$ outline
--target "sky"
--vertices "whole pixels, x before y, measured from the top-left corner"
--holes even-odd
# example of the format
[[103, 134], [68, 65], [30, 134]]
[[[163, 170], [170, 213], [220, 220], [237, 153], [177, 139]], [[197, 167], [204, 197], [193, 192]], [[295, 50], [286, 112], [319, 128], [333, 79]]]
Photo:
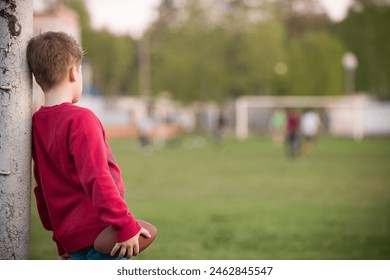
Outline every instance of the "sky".
[[91, 14], [91, 23], [93, 27], [100, 28], [104, 26], [117, 33], [127, 33], [137, 38], [141, 37], [144, 30], [147, 29], [148, 25], [156, 19], [157, 15], [156, 8], [159, 4], [161, 0], [112, 0], [108, 1], [100, 0], [86, 0], [86, 4]]
[[[160, 0], [91, 0], [85, 0], [88, 9], [89, 9], [91, 17], [91, 23], [93, 27], [98, 28], [105, 27], [111, 31], [120, 34], [128, 34], [135, 38], [140, 38], [144, 30], [156, 19], [157, 15], [156, 8], [160, 2]], [[317, 0], [322, 3], [330, 18], [335, 21], [340, 21], [345, 17], [347, 9], [353, 0]], [[39, 9], [42, 7], [42, 0], [34, 0], [34, 8]]]
[[352, 3], [354, 1], [350, 0], [320, 0], [320, 1], [324, 7], [328, 14], [331, 19], [335, 21], [341, 21], [346, 15], [347, 11], [349, 7]]

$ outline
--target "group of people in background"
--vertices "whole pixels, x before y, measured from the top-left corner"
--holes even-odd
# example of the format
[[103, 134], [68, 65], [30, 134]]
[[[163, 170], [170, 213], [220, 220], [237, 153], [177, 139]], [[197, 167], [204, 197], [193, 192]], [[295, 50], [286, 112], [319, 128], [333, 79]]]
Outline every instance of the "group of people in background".
[[[285, 146], [286, 154], [289, 158], [294, 159], [301, 155], [310, 153], [320, 132], [322, 122], [319, 113], [313, 109], [300, 110], [293, 108], [277, 109], [274, 110], [269, 123], [269, 128], [275, 145], [280, 147]], [[149, 106], [145, 115], [137, 124], [138, 130], [138, 138], [140, 147], [147, 150], [151, 143], [151, 138], [160, 138], [164, 141], [172, 139], [176, 139], [178, 130], [171, 131], [169, 123], [162, 122], [158, 122], [153, 115], [152, 106]], [[210, 132], [215, 143], [219, 145], [222, 144], [222, 139], [227, 122], [222, 109], [220, 109], [213, 120], [213, 124]]]
[[304, 110], [301, 115], [295, 108], [289, 108], [285, 110], [279, 109], [275, 110], [272, 116], [270, 124], [271, 131], [274, 143], [279, 146], [285, 144], [286, 151], [286, 155], [290, 158], [294, 159], [300, 155], [310, 153], [317, 137], [320, 131], [321, 121], [319, 114], [314, 110]]

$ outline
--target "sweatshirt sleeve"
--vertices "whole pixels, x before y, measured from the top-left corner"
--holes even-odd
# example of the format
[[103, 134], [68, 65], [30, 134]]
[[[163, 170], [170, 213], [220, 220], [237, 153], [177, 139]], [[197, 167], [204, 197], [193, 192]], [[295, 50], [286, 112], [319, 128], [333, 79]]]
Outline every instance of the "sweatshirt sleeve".
[[141, 228], [130, 212], [121, 194], [117, 184], [119, 179], [121, 183], [123, 178], [116, 178], [109, 168], [115, 168], [120, 176], [119, 168], [116, 163], [114, 167], [109, 166], [109, 157], [111, 157], [111, 152], [105, 138], [103, 127], [97, 117], [90, 110], [86, 110], [79, 118], [75, 118], [71, 127], [69, 143], [69, 150], [74, 159], [79, 177], [82, 185], [85, 191], [92, 201], [96, 210], [103, 222], [112, 225], [116, 231], [117, 237], [117, 242], [122, 242], [131, 238], [137, 234]]

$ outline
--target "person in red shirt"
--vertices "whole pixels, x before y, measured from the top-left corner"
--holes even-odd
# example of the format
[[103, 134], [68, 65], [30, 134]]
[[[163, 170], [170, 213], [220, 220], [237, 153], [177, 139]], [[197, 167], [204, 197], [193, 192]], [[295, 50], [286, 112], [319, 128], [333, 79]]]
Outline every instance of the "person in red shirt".
[[287, 108], [287, 132], [286, 139], [287, 151], [287, 155], [293, 159], [297, 157], [300, 153], [300, 145], [299, 136], [300, 120], [299, 116], [297, 113], [294, 109], [289, 108], [288, 110]]
[[[149, 232], [140, 226], [129, 210], [124, 200], [124, 185], [120, 170], [107, 143], [104, 128], [95, 114], [88, 109], [74, 105], [80, 98], [82, 90], [82, 76], [81, 65], [83, 51], [72, 37], [62, 32], [46, 32], [33, 38], [28, 42], [27, 59], [31, 70], [37, 82], [45, 93], [45, 103], [33, 116], [33, 147], [34, 175], [36, 183], [34, 189], [39, 215], [44, 228], [53, 232], [53, 239], [57, 245], [59, 255], [66, 259], [100, 259], [129, 258], [139, 253], [139, 236], [151, 237]], [[110, 224], [115, 229], [117, 242], [110, 256], [101, 254], [94, 250], [93, 243], [99, 233]]]

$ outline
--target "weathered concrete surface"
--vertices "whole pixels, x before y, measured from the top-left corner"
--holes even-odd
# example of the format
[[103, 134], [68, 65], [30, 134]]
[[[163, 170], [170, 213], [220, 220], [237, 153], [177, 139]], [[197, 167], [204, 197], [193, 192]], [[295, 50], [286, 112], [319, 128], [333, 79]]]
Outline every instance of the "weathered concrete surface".
[[0, 7], [0, 259], [28, 259], [29, 249], [30, 206], [31, 186], [31, 116], [32, 82], [26, 59], [26, 50], [27, 42], [31, 38], [33, 29], [33, 0], [0, 0]]

